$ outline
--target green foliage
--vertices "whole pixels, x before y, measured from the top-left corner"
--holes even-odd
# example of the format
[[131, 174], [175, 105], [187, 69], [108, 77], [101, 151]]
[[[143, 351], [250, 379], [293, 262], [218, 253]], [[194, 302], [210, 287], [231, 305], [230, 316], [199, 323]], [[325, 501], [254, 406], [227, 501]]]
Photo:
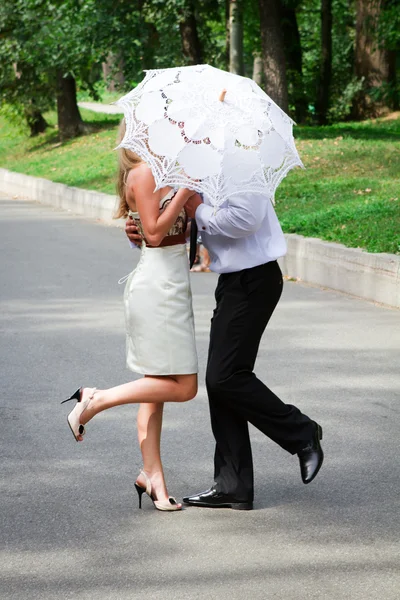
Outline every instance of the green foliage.
[[0, 107], [0, 115], [8, 121], [15, 127], [18, 132], [27, 133], [26, 128], [26, 122], [23, 105], [16, 103], [12, 104], [3, 102]]
[[[111, 3], [107, 0], [3, 0], [0, 4], [0, 102], [14, 108], [3, 109], [3, 113], [22, 119], [32, 110], [46, 111], [55, 104], [57, 73], [72, 75], [76, 80], [82, 97], [100, 99], [105, 92], [101, 64], [108, 59], [114, 64], [111, 80], [118, 70], [123, 70], [126, 84], [122, 92], [135, 86], [143, 78], [143, 69], [168, 67], [187, 63], [182, 51], [180, 24], [190, 15], [194, 13], [204, 61], [220, 68], [227, 68], [227, 1], [222, 0], [116, 0]], [[321, 29], [320, 18], [321, 0], [281, 0], [284, 6], [295, 11], [301, 39], [302, 73], [290, 63], [287, 71], [291, 112], [295, 115], [301, 104], [309, 107], [309, 121], [313, 120], [321, 59]], [[332, 0], [333, 22], [333, 58], [329, 118], [331, 122], [348, 118], [353, 98], [360, 89], [360, 82], [354, 80], [355, 4], [346, 0]], [[243, 13], [245, 75], [252, 77], [254, 55], [261, 50], [258, 0], [239, 0]], [[400, 0], [385, 0], [376, 29], [377, 45], [400, 55]], [[362, 90], [363, 94], [369, 92], [371, 99], [394, 106], [399, 102], [400, 92], [395, 76], [391, 82], [373, 90]], [[286, 43], [286, 51], [290, 43], [290, 36]]]
[[93, 65], [101, 59], [101, 53], [96, 49], [95, 38], [96, 29], [93, 25], [96, 21], [97, 10], [95, 0], [46, 1], [42, 0], [4, 0], [0, 6], [0, 83], [2, 104], [13, 105], [21, 116], [26, 116], [35, 111], [43, 112], [54, 105], [56, 93], [56, 81], [58, 73], [79, 77], [88, 87], [92, 84], [90, 76]]
[[53, 74], [60, 69], [65, 75], [70, 74], [76, 77], [79, 73], [84, 77], [90, 70], [91, 65], [99, 58], [95, 42], [96, 29], [93, 25], [97, 18], [96, 0], [55, 0], [51, 2], [39, 0], [17, 0], [13, 3], [18, 16], [18, 22], [15, 27], [14, 34], [21, 42], [19, 60], [26, 64], [34, 66], [39, 71]]
[[258, 2], [254, 2], [253, 0], [246, 0], [243, 5], [244, 42], [243, 46], [244, 52], [245, 75], [251, 78], [253, 73], [253, 69], [254, 53], [260, 53], [261, 45], [260, 19]]
[[351, 113], [354, 98], [363, 88], [363, 78], [359, 79], [353, 77], [347, 84], [341, 92], [337, 91], [333, 98], [332, 105], [328, 112], [328, 118], [329, 122], [333, 123], [346, 120]]
[[397, 107], [400, 95], [400, 84], [396, 82], [389, 83], [383, 82], [379, 87], [369, 88], [366, 90], [368, 94], [372, 101], [378, 103], [391, 107]]
[[377, 37], [379, 45], [383, 48], [394, 51], [399, 51], [400, 47], [400, 4], [399, 0], [386, 0], [383, 4], [383, 8], [380, 13], [378, 26]]
[[[329, 116], [331, 121], [347, 118], [350, 113], [351, 103], [359, 84], [354, 80], [353, 71], [354, 38], [355, 34], [354, 29], [355, 13], [354, 4], [344, 0], [332, 0], [332, 14], [333, 18], [332, 33], [332, 80], [330, 94], [330, 107]], [[303, 80], [312, 115], [315, 105], [317, 88], [316, 83], [318, 79], [321, 60], [321, 45], [320, 0], [302, 0], [297, 11], [303, 54]]]
[[303, 83], [311, 114], [314, 112], [316, 97], [316, 83], [319, 76], [320, 54], [320, 0], [303, 0], [299, 6], [297, 12], [297, 19], [300, 32], [302, 55], [303, 77]]
[[27, 48], [30, 44], [29, 31], [21, 21], [20, 2], [15, 3], [10, 0], [4, 0], [0, 5], [0, 105], [2, 112], [14, 120], [23, 120], [26, 112], [35, 107], [38, 111], [43, 111], [49, 108], [52, 102], [48, 87], [48, 77], [27, 57], [28, 53]]
[[204, 4], [201, 2], [197, 2], [197, 8], [196, 12], [198, 25], [202, 24], [199, 28], [199, 35], [203, 50], [204, 58], [204, 62], [218, 68], [229, 70], [229, 58], [227, 54], [226, 40], [227, 38], [225, 1], [218, 0], [214, 2], [209, 2], [209, 10], [204, 10]]
[[332, 5], [333, 18], [332, 39], [332, 81], [331, 90], [330, 109], [328, 114], [330, 122], [343, 120], [349, 117], [354, 96], [361, 87], [361, 83], [354, 78], [353, 68], [355, 35], [355, 14], [354, 5], [346, 0], [333, 0]]

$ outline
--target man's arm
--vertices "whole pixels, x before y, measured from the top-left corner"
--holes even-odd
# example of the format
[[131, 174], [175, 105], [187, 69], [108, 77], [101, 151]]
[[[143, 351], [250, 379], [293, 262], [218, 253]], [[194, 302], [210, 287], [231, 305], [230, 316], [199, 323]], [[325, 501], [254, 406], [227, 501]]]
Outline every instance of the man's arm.
[[203, 204], [200, 200], [191, 198], [185, 206], [189, 216], [195, 216], [199, 230], [207, 233], [211, 235], [222, 235], [232, 238], [238, 238], [245, 237], [254, 233], [259, 229], [267, 213], [269, 200], [263, 196], [254, 194], [250, 194], [245, 196], [234, 196], [229, 199], [229, 206], [215, 210], [212, 206]]

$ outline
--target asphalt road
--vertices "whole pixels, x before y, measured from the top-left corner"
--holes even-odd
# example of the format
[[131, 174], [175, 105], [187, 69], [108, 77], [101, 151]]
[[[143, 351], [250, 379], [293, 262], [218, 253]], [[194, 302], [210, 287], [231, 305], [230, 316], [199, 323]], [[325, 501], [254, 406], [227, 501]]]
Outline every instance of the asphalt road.
[[[1, 401], [0, 600], [58, 599], [103, 600], [242, 599], [397, 600], [400, 596], [399, 491], [400, 312], [335, 293], [287, 281], [283, 297], [263, 339], [256, 371], [286, 402], [295, 404], [323, 425], [326, 460], [318, 478], [308, 487], [301, 483], [297, 458], [291, 457], [256, 430], [252, 430], [256, 485], [255, 510], [250, 512], [189, 508], [179, 513], [157, 513], [149, 501], [139, 511], [133, 483], [141, 465], [135, 434], [136, 406], [121, 407], [100, 415], [89, 426], [84, 443], [76, 444], [65, 422], [70, 407], [59, 403], [80, 385], [105, 387], [129, 380], [130, 374], [125, 368], [122, 288], [116, 281], [132, 269], [139, 253], [129, 249], [123, 231], [30, 202], [0, 199]], [[202, 369], [199, 397], [184, 405], [166, 406], [162, 451], [170, 492], [178, 497], [207, 488], [212, 481], [212, 442]], [[216, 276], [212, 274], [192, 275], [200, 362], [204, 368]]]

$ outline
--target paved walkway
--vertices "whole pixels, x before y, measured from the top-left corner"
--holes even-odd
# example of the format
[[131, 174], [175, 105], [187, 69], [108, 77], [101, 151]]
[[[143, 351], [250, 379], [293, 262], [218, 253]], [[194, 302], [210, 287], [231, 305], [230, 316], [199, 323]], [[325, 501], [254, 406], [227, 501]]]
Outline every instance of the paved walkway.
[[93, 102], [78, 102], [78, 106], [82, 108], [94, 111], [94, 112], [112, 114], [122, 114], [123, 110], [119, 107], [112, 104], [105, 104]]
[[[69, 407], [58, 403], [80, 385], [110, 386], [130, 379], [124, 364], [124, 329], [119, 278], [132, 270], [139, 252], [129, 250], [123, 231], [31, 202], [4, 199], [0, 201], [0, 369], [2, 376], [0, 436], [2, 487], [0, 498], [0, 600], [129, 600], [143, 598], [154, 600], [241, 600], [246, 597], [257, 600], [398, 600], [400, 586], [399, 563], [399, 415], [400, 313], [338, 294], [289, 282], [261, 345], [257, 371], [286, 402], [294, 403], [323, 424], [326, 462], [318, 478], [308, 487], [301, 483], [297, 459], [287, 454], [252, 428], [256, 484], [255, 511], [249, 512], [189, 508], [178, 514], [157, 513], [148, 501], [140, 512], [133, 484], [141, 464], [136, 438], [134, 406], [128, 406], [104, 413], [89, 425], [85, 442], [76, 445], [65, 422]], [[184, 405], [166, 405], [163, 450], [170, 492], [179, 497], [205, 488], [211, 483], [213, 445], [203, 381], [208, 334], [216, 277], [212, 274], [194, 274], [192, 278], [202, 385], [197, 399]]]

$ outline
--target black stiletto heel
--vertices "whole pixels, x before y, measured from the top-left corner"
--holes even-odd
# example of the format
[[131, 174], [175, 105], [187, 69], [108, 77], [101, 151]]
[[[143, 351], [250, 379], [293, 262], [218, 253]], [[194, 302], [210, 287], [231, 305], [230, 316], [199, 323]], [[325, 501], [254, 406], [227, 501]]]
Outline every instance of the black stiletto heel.
[[136, 482], [135, 483], [135, 487], [138, 493], [139, 499], [139, 510], [142, 506], [142, 497], [145, 492], [148, 495], [152, 501], [154, 506], [157, 510], [164, 511], [174, 511], [181, 510], [182, 506], [172, 497], [169, 497], [168, 500], [158, 501], [155, 495], [152, 491], [152, 486], [150, 480], [144, 471], [141, 471], [141, 475], [142, 475], [146, 482], [146, 488], [143, 487]]
[[77, 402], [80, 402], [81, 400], [81, 394], [83, 389], [81, 386], [73, 395], [65, 400], [62, 401], [61, 404], [65, 403], [71, 400], [77, 400]]
[[139, 509], [143, 508], [142, 507], [142, 499], [143, 493], [147, 492], [146, 491], [146, 489], [141, 487], [141, 486], [136, 483], [135, 482], [135, 487], [137, 491], [139, 499]]

